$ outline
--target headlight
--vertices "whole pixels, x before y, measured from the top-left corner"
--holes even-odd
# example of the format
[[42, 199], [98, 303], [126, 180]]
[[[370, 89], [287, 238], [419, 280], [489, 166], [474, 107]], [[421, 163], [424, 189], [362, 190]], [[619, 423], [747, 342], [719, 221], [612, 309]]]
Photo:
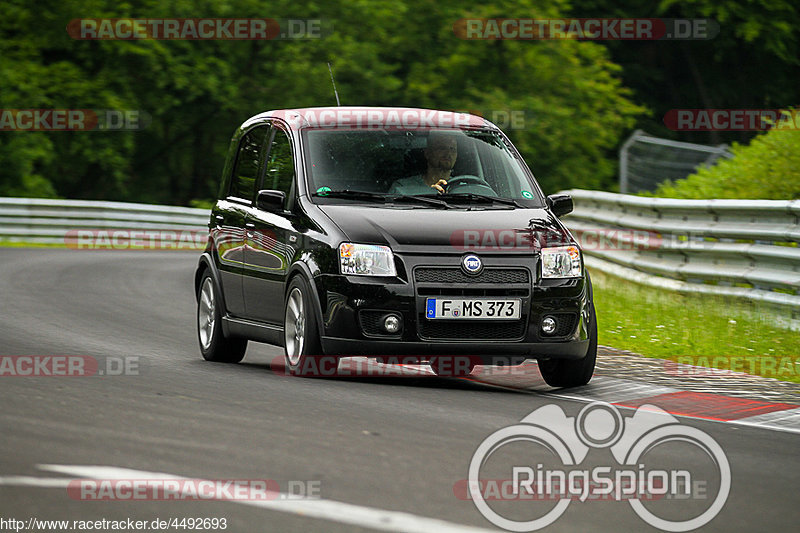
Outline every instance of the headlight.
[[396, 271], [392, 252], [390, 248], [386, 246], [346, 243], [342, 243], [339, 247], [340, 267], [341, 274], [356, 275], [381, 276], [396, 276]]
[[578, 277], [582, 276], [582, 263], [579, 249], [575, 246], [543, 248], [541, 252], [542, 262], [542, 278], [563, 278]]

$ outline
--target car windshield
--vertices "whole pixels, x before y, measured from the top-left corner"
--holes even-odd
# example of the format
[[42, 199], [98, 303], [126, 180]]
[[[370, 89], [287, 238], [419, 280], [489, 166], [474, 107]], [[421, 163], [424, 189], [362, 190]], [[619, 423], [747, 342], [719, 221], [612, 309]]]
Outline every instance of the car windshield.
[[[308, 185], [315, 201], [328, 203], [353, 201], [380, 204], [380, 197], [429, 195], [450, 203], [484, 203], [509, 206], [541, 207], [544, 203], [538, 188], [529, 178], [521, 160], [517, 158], [498, 132], [486, 130], [318, 129], [307, 129], [303, 132], [308, 173]], [[404, 204], [431, 207], [430, 203], [418, 202]]]

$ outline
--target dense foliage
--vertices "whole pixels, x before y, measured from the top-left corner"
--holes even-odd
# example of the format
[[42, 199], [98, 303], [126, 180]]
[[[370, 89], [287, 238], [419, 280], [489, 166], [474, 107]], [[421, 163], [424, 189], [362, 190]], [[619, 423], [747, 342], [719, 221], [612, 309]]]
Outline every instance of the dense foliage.
[[[613, 188], [616, 178], [616, 148], [635, 126], [659, 121], [663, 108], [688, 107], [700, 84], [671, 91], [670, 77], [686, 70], [682, 57], [661, 61], [675, 43], [646, 42], [647, 49], [662, 51], [636, 62], [638, 43], [616, 42], [463, 40], [456, 37], [452, 26], [458, 19], [480, 17], [644, 16], [653, 8], [669, 14], [684, 8], [668, 3], [658, 9], [638, 0], [628, 0], [606, 8], [603, 1], [535, 0], [497, 0], [473, 5], [454, 0], [397, 0], [387, 3], [364, 0], [227, 0], [133, 0], [123, 3], [106, 0], [5, 0], [0, 3], [0, 109], [98, 109], [141, 110], [153, 118], [147, 129], [135, 132], [0, 132], [0, 195], [52, 196], [184, 204], [214, 196], [231, 132], [247, 117], [268, 109], [335, 104], [326, 62], [332, 62], [343, 105], [390, 105], [480, 111], [487, 115], [523, 112], [523, 124], [503, 125], [528, 161], [548, 194], [569, 187]], [[757, 27], [729, 1], [730, 21], [738, 30], [721, 35], [720, 46], [704, 42], [687, 44], [706, 94], [728, 94], [740, 90], [731, 85], [748, 84], [746, 105], [790, 105], [787, 94], [796, 97], [796, 29], [764, 20]], [[84, 41], [71, 39], [65, 28], [72, 18], [116, 18], [205, 17], [319, 18], [334, 28], [324, 39], [260, 41]], [[733, 80], [721, 69], [740, 59], [742, 42], [754, 48], [743, 69], [767, 68], [770, 79]], [[720, 17], [722, 12], [700, 0], [688, 1], [685, 10]], [[762, 85], [769, 87], [769, 98], [760, 98]], [[732, 101], [721, 97], [710, 103]]]
[[684, 179], [662, 184], [656, 192], [656, 196], [680, 198], [781, 199], [800, 199], [800, 131], [785, 129], [774, 129], [757, 137], [748, 145], [734, 145], [731, 150], [733, 157], [729, 159], [723, 159], [713, 166], [700, 169], [697, 173]]

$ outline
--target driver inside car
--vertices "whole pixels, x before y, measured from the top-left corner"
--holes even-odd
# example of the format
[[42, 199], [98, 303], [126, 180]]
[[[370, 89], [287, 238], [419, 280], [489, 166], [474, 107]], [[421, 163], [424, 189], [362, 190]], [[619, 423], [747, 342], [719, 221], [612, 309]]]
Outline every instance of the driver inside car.
[[431, 193], [431, 187], [440, 193], [444, 193], [446, 187], [457, 158], [457, 141], [455, 136], [446, 132], [433, 131], [429, 134], [427, 146], [424, 150], [424, 155], [427, 162], [427, 170], [425, 174], [420, 174], [395, 181], [388, 193], [393, 194], [411, 195]]

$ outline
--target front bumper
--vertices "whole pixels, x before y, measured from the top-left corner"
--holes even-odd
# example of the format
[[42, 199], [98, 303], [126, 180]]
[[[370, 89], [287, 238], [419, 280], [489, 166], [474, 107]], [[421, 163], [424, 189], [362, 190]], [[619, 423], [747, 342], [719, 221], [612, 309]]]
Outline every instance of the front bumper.
[[[588, 329], [590, 287], [586, 277], [560, 280], [538, 280], [537, 256], [483, 256], [484, 271], [477, 279], [462, 274], [459, 265], [461, 256], [396, 256], [398, 276], [392, 279], [324, 274], [315, 278], [322, 311], [322, 349], [328, 355], [380, 357], [398, 355], [426, 360], [435, 355], [471, 356], [487, 364], [513, 364], [525, 358], [582, 358], [589, 346]], [[448, 297], [460, 298], [520, 298], [522, 302], [522, 318], [513, 321], [431, 320], [425, 319], [424, 308], [427, 297]], [[393, 312], [402, 318], [403, 329], [398, 334], [390, 335], [374, 328], [374, 318]], [[541, 321], [547, 315], [556, 316], [564, 326], [556, 335], [546, 336], [541, 329]]]

